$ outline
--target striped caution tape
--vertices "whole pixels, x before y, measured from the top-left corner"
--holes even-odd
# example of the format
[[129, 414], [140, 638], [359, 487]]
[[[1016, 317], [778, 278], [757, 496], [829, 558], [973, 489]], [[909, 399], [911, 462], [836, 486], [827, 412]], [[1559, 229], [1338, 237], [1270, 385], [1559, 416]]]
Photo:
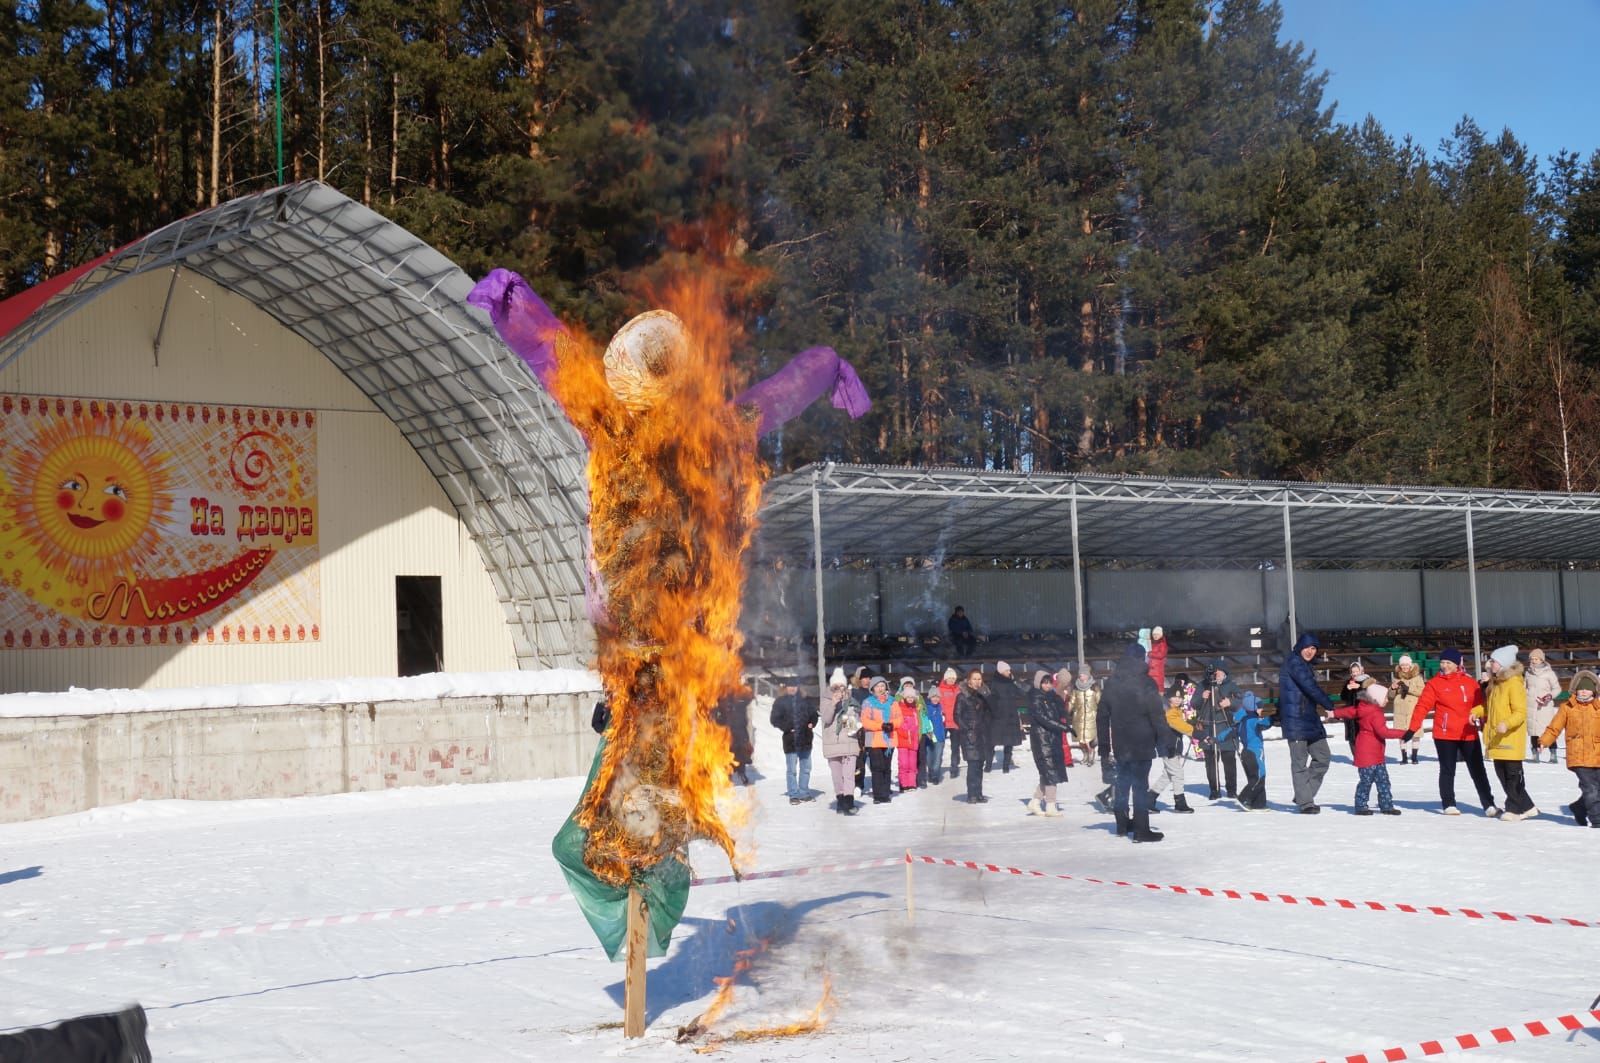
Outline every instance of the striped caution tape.
[[1351, 910], [1382, 911], [1450, 917], [1457, 916], [1472, 920], [1491, 922], [1521, 922], [1578, 927], [1600, 927], [1600, 922], [1563, 917], [1557, 918], [1531, 914], [1517, 914], [1501, 911], [1365, 901], [1230, 889], [1224, 889], [1103, 879], [1089, 876], [1060, 874], [973, 861], [914, 854], [912, 859], [930, 865], [963, 868], [992, 873], [1037, 878], [1047, 878], [1214, 898]]
[[1530, 1040], [1565, 1032], [1572, 1032], [1600, 1025], [1600, 1009], [1563, 1015], [1553, 1019], [1539, 1020], [1494, 1028], [1480, 1033], [1464, 1033], [1445, 1038], [1392, 1047], [1377, 1051], [1353, 1054], [1342, 1057], [1345, 1063], [1385, 1063], [1434, 1057], [1453, 1051], [1495, 1047], [1513, 1042]]
[[[0, 961], [122, 950], [142, 946], [176, 944], [261, 935], [286, 931], [316, 929], [471, 912], [521, 908], [572, 900], [571, 892], [381, 910], [310, 918], [300, 918], [214, 928], [105, 939], [64, 945], [0, 949]], [[904, 855], [886, 858], [753, 872], [738, 876], [732, 875], [692, 879], [692, 884], [704, 886], [851, 871], [905, 864]]]
[[571, 899], [572, 893], [562, 893], [371, 911], [351, 914], [291, 919], [206, 929], [97, 940], [66, 945], [29, 947], [0, 950], [0, 960], [32, 959], [40, 957], [120, 950], [141, 946], [182, 943], [260, 935], [291, 930], [318, 929], [345, 925], [392, 921], [465, 912], [528, 907]]

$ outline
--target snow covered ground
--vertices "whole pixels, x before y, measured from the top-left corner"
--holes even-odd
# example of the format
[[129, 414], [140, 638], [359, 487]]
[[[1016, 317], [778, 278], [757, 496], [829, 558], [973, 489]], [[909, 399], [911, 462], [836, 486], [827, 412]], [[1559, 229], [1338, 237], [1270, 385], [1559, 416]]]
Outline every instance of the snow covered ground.
[[[605, 1057], [688, 1061], [705, 1042], [675, 1043], [676, 1030], [702, 1012], [742, 948], [767, 940], [713, 1034], [795, 1021], [818, 1001], [825, 972], [838, 999], [833, 1021], [820, 1033], [791, 1039], [720, 1043], [715, 1054], [739, 1060], [1315, 1060], [1582, 1010], [1600, 990], [1600, 929], [1203, 898], [1140, 889], [917, 866], [915, 926], [907, 925], [904, 867], [696, 887], [669, 956], [651, 963], [648, 1037], [625, 1045], [620, 1034], [622, 965], [608, 963], [572, 902], [0, 961], [0, 1029], [35, 1024], [141, 1000], [157, 1061], [573, 1060]], [[1436, 811], [1436, 763], [1391, 767], [1402, 818], [1350, 816], [1355, 770], [1339, 756], [1323, 789], [1323, 816], [1284, 814], [1288, 782], [1283, 744], [1269, 743], [1271, 813], [1246, 813], [1204, 800], [1203, 771], [1191, 764], [1188, 790], [1197, 814], [1155, 816], [1168, 840], [1140, 847], [1114, 838], [1089, 801], [1099, 770], [1074, 769], [1059, 820], [1024, 817], [1020, 801], [1035, 783], [1032, 768], [987, 777], [991, 803], [967, 807], [950, 781], [845, 819], [825, 803], [787, 804], [776, 732], [759, 729], [754, 837], [762, 870], [917, 852], [1103, 878], [1597, 919], [1600, 833], [1575, 828], [1562, 809], [1576, 789], [1564, 767], [1530, 765], [1531, 791], [1546, 815], [1517, 825]], [[152, 802], [0, 827], [0, 951], [295, 918], [552, 893], [565, 889], [547, 844], [577, 796], [580, 779], [235, 803]], [[1462, 1053], [1482, 1060], [1600, 1059], [1600, 1030]], [[710, 877], [728, 872], [718, 853], [697, 851], [697, 872]], [[819, 756], [812, 784], [828, 788]]]

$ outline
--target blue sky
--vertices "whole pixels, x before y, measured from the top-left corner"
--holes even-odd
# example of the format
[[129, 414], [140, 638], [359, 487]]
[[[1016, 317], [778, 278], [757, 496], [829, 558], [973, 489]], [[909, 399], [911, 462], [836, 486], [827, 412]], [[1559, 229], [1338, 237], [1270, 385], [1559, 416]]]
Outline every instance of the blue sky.
[[1316, 53], [1317, 66], [1330, 72], [1323, 104], [1338, 102], [1335, 119], [1354, 124], [1371, 112], [1395, 139], [1409, 132], [1431, 155], [1465, 113], [1493, 138], [1506, 126], [1541, 160], [1565, 147], [1586, 158], [1600, 146], [1600, 0], [1280, 0], [1284, 15], [1281, 38], [1300, 41]]

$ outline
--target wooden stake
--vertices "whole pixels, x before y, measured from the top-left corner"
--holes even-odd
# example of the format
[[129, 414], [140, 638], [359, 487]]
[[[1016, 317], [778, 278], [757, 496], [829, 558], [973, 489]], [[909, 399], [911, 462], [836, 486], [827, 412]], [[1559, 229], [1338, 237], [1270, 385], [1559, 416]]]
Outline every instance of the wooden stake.
[[913, 863], [911, 851], [907, 849], [905, 855], [906, 881], [906, 902], [908, 917], [908, 923], [914, 925], [915, 919], [913, 888]]
[[625, 1003], [624, 1038], [638, 1038], [644, 1035], [646, 1026], [647, 950], [647, 908], [642, 893], [635, 887], [630, 887], [629, 895], [626, 941]]

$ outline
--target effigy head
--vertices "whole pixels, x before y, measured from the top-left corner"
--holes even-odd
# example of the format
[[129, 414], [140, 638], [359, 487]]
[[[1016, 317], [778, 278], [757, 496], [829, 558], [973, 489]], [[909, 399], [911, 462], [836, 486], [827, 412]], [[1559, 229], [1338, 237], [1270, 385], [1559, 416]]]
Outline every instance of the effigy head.
[[689, 347], [688, 336], [681, 320], [669, 311], [654, 310], [636, 316], [619, 329], [609, 342], [603, 358], [606, 380], [612, 391], [627, 409], [639, 413], [657, 404], [665, 394], [668, 378], [688, 360]]

